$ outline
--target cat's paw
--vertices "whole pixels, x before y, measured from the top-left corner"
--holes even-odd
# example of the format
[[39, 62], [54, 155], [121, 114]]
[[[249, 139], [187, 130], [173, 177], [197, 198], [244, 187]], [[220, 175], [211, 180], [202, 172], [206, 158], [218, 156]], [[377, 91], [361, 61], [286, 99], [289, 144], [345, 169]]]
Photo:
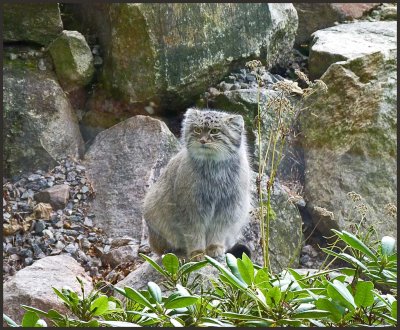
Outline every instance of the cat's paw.
[[196, 250], [192, 251], [189, 255], [190, 255], [190, 260], [193, 261], [200, 261], [204, 259], [204, 257], [205, 251], [203, 250]]
[[223, 245], [217, 244], [210, 244], [206, 249], [206, 254], [211, 257], [223, 257], [225, 253], [225, 249]]

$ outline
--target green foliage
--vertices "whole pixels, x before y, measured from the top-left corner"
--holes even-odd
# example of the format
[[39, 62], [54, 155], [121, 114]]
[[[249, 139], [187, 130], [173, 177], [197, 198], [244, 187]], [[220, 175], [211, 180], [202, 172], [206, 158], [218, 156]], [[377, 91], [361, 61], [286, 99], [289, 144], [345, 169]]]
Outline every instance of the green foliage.
[[[300, 274], [291, 268], [279, 274], [271, 274], [267, 269], [254, 264], [244, 253], [241, 259], [227, 253], [225, 265], [207, 255], [204, 261], [185, 263], [172, 254], [163, 255], [160, 265], [148, 257], [143, 256], [157, 272], [163, 275], [162, 285], [167, 289], [165, 293], [157, 283], [149, 282], [146, 290], [137, 290], [128, 286], [123, 288], [114, 287], [115, 292], [121, 294], [124, 298], [109, 297], [95, 290], [86, 295], [81, 280], [81, 295], [67, 288], [54, 291], [71, 313], [66, 316], [55, 310], [44, 311], [28, 306], [22, 306], [26, 311], [21, 324], [24, 327], [38, 327], [47, 326], [43, 318], [50, 320], [56, 327], [145, 326], [170, 327], [207, 326], [249, 326], [265, 327], [288, 326], [298, 327], [303, 326], [397, 326], [397, 300], [394, 291], [397, 280], [397, 254], [394, 249], [393, 239], [386, 237], [376, 244], [368, 243], [365, 237], [343, 231], [335, 231], [338, 243], [324, 251], [329, 254], [348, 262], [350, 267]], [[205, 284], [193, 273], [206, 265], [217, 269], [219, 277]], [[3, 314], [4, 321], [11, 326], [20, 326]], [[343, 252], [334, 252], [339, 243], [344, 244]], [[385, 294], [378, 287], [388, 288]]]

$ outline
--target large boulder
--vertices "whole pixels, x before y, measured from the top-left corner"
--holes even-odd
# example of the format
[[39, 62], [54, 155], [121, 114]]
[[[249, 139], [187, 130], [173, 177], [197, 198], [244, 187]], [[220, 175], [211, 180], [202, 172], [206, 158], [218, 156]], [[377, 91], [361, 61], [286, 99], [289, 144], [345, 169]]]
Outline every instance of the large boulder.
[[[76, 10], [99, 38], [104, 56], [99, 89], [93, 96], [105, 99], [123, 100], [131, 114], [161, 114], [163, 110], [178, 111], [193, 103], [193, 98], [214, 83], [220, 80], [234, 66], [254, 56], [263, 58], [269, 67], [279, 63], [283, 65], [289, 59], [297, 26], [297, 16], [293, 4], [241, 3], [115, 3], [114, 4], [76, 5]], [[99, 103], [92, 111], [102, 113], [102, 107]]]
[[4, 25], [3, 34], [3, 42], [32, 42], [46, 46], [63, 31], [63, 24], [61, 18], [60, 11], [58, 3], [13, 3], [3, 3], [3, 10]]
[[79, 277], [84, 283], [85, 292], [87, 293], [93, 288], [91, 279], [85, 272], [78, 262], [68, 255], [60, 255], [56, 256], [51, 256], [40, 259], [33, 264], [19, 271], [12, 277], [3, 284], [3, 313], [10, 317], [17, 323], [21, 322], [24, 311], [19, 305], [23, 304], [44, 310], [55, 309], [62, 313], [66, 313], [67, 309], [62, 302], [53, 291], [52, 286], [60, 290], [65, 286], [70, 288], [75, 291], [80, 292], [80, 286], [75, 277]]
[[60, 82], [65, 91], [70, 91], [86, 85], [90, 82], [94, 74], [93, 55], [83, 35], [77, 31], [70, 31], [64, 30], [55, 40], [50, 43], [49, 47], [49, 51], [52, 57], [57, 75]]
[[[342, 25], [315, 33], [316, 40], [313, 47], [314, 58], [320, 58], [322, 63], [330, 63], [329, 69], [320, 77], [328, 86], [328, 93], [322, 97], [317, 97], [314, 104], [302, 113], [301, 122], [306, 171], [305, 176], [305, 196], [315, 224], [324, 235], [331, 235], [330, 228], [349, 229], [359, 223], [362, 218], [354, 207], [366, 216], [362, 227], [374, 226], [379, 237], [386, 235], [397, 236], [397, 222], [385, 213], [385, 206], [389, 203], [396, 204], [397, 198], [397, 141], [396, 137], [397, 125], [397, 61], [396, 22], [364, 22]], [[324, 71], [316, 60], [310, 60], [310, 71], [319, 73]], [[336, 58], [345, 60], [330, 64]], [[355, 192], [363, 197], [358, 197], [350, 192]]]
[[84, 148], [83, 140], [79, 129], [78, 120], [64, 92], [58, 83], [53, 71], [38, 68], [44, 59], [33, 59], [25, 61], [18, 58], [13, 60], [5, 59], [3, 70], [3, 99], [4, 121], [4, 166], [6, 175], [14, 175], [20, 172], [48, 168], [56, 165], [55, 159], [69, 156], [80, 157]]
[[313, 36], [309, 59], [309, 66], [310, 76], [312, 79], [321, 77], [331, 64], [339, 61], [343, 61], [378, 52], [382, 53], [386, 58], [395, 56], [397, 49], [397, 21], [378, 21], [376, 22], [359, 22], [347, 24], [343, 24], [315, 32]]
[[293, 4], [297, 11], [298, 15], [298, 28], [295, 40], [295, 44], [299, 46], [309, 43], [312, 33], [318, 30], [333, 26], [338, 22], [341, 23], [345, 21], [349, 21], [359, 19], [379, 5], [379, 3], [295, 3]]
[[85, 156], [84, 161], [86, 172], [96, 193], [96, 197], [91, 205], [91, 210], [95, 216], [95, 224], [105, 230], [110, 237], [119, 237], [127, 235], [140, 242], [143, 228], [142, 209], [142, 202], [147, 189], [158, 177], [162, 169], [168, 162], [172, 155], [178, 151], [178, 141], [163, 122], [149, 117], [139, 115], [128, 119], [98, 134]]

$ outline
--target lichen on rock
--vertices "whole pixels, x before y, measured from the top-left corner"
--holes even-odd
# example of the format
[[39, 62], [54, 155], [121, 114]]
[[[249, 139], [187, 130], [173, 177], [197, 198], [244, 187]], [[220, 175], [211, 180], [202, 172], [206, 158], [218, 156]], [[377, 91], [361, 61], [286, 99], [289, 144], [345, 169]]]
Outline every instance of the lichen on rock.
[[70, 31], [64, 30], [49, 46], [48, 48], [53, 60], [55, 68], [60, 84], [66, 91], [70, 91], [86, 85], [90, 82], [94, 74], [93, 55], [83, 35], [77, 31]]

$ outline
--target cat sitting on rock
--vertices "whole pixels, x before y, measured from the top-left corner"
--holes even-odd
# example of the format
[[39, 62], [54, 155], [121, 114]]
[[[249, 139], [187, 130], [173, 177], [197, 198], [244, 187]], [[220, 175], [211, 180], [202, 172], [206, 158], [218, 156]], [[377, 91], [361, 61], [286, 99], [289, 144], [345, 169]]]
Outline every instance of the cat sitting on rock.
[[149, 190], [144, 201], [144, 215], [149, 231], [149, 241], [151, 249], [159, 254], [170, 252], [184, 255], [193, 260], [201, 260], [205, 254], [214, 257], [220, 257], [233, 246], [240, 233], [242, 227], [247, 223], [250, 209], [250, 173], [243, 116], [205, 109], [189, 108], [185, 114], [182, 126], [182, 149], [170, 161], [156, 183]]

